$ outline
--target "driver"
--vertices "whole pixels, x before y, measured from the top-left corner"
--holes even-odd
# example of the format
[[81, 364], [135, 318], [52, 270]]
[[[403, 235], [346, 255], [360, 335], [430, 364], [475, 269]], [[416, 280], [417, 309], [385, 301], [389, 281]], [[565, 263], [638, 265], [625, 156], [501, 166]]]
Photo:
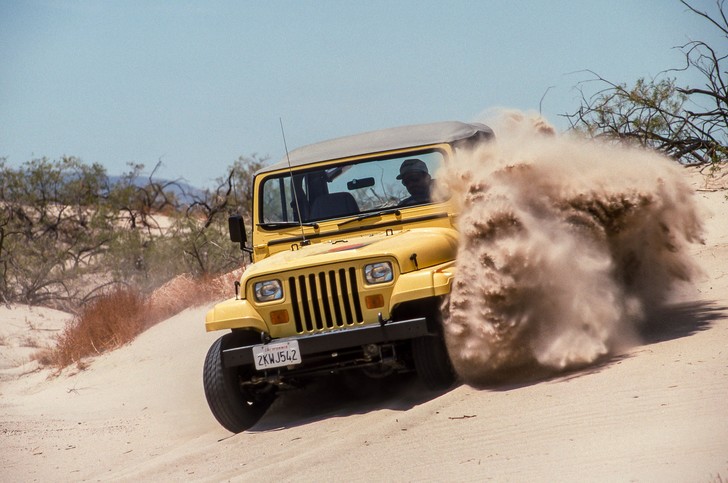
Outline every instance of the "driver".
[[430, 191], [432, 183], [432, 179], [428, 171], [427, 165], [421, 159], [412, 158], [404, 161], [400, 168], [400, 174], [395, 178], [403, 183], [410, 195], [399, 203], [399, 206], [405, 206], [426, 203], [430, 202]]

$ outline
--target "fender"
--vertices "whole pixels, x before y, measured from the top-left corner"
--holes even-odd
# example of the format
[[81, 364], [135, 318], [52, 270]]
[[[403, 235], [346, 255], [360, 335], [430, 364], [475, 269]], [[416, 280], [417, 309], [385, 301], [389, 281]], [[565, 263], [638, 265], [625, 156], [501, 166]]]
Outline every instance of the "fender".
[[228, 329], [244, 327], [260, 331], [269, 332], [269, 329], [263, 318], [257, 310], [255, 310], [247, 300], [235, 299], [233, 298], [218, 304], [206, 313], [205, 329], [209, 332], [224, 329]]
[[451, 286], [455, 273], [455, 262], [451, 261], [439, 265], [407, 273], [400, 274], [392, 293], [390, 301], [390, 307], [393, 308], [402, 303], [409, 301], [450, 294]]

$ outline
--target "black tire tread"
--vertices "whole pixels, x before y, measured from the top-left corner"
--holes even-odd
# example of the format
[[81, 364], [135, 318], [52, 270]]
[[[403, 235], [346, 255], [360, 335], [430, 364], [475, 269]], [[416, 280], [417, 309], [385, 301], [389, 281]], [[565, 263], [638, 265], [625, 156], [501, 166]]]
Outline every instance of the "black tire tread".
[[427, 388], [433, 390], [440, 390], [450, 388], [457, 378], [449, 358], [444, 342], [440, 336], [426, 336], [417, 338], [412, 340], [412, 348], [413, 356], [416, 372], [418, 377]]
[[238, 433], [246, 430], [253, 426], [262, 416], [272, 401], [248, 401], [238, 386], [237, 375], [237, 370], [223, 368], [222, 351], [234, 342], [236, 334], [229, 333], [221, 337], [210, 347], [205, 360], [203, 375], [204, 392], [210, 409], [213, 415], [220, 424], [228, 430], [234, 433]]

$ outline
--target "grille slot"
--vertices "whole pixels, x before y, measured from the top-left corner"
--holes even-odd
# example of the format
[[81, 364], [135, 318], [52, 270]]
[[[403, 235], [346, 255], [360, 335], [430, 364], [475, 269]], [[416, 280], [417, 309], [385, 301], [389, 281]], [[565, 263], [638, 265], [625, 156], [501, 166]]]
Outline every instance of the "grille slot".
[[304, 275], [291, 276], [287, 279], [295, 326], [298, 333], [315, 332], [352, 325], [363, 322], [363, 315], [360, 302], [356, 277], [357, 271], [353, 266], [347, 269], [330, 270]]

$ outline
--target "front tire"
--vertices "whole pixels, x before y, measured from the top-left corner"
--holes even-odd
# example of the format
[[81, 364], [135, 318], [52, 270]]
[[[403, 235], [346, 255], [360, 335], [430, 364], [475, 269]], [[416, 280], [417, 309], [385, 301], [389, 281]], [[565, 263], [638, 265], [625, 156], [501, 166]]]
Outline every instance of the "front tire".
[[426, 336], [417, 338], [412, 340], [412, 353], [415, 369], [418, 377], [427, 388], [433, 390], [441, 390], [446, 389], [452, 386], [456, 379], [456, 375], [450, 360], [443, 340], [441, 336]]
[[275, 397], [274, 389], [266, 386], [265, 391], [256, 391], [244, 388], [241, 384], [252, 374], [252, 367], [245, 366], [228, 368], [224, 367], [222, 357], [223, 350], [232, 347], [255, 343], [254, 334], [245, 334], [229, 333], [221, 337], [210, 347], [205, 360], [203, 375], [203, 382], [206, 399], [213, 415], [220, 424], [228, 430], [234, 433], [238, 433], [248, 429], [256, 424], [272, 403]]

